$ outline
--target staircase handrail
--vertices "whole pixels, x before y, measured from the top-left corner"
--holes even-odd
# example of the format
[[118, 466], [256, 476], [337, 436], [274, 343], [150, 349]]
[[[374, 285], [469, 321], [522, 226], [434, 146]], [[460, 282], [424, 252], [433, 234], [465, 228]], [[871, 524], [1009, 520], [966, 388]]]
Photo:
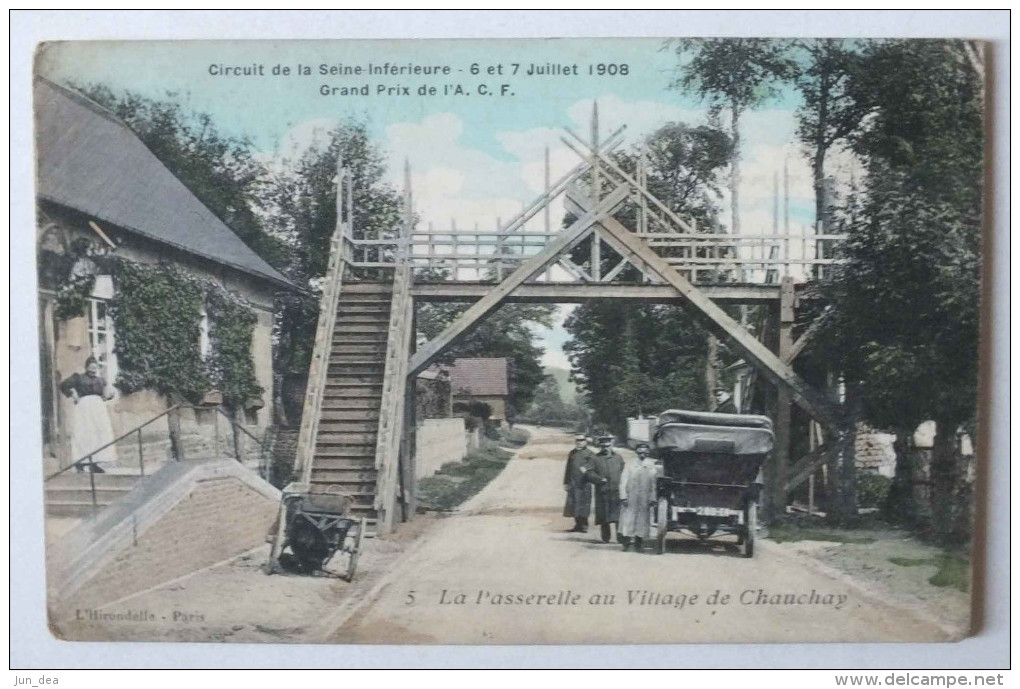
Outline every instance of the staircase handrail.
[[144, 428], [163, 417], [188, 405], [175, 404], [162, 412], [117, 437], [111, 441], [92, 451], [84, 455], [67, 466], [52, 474], [44, 478], [44, 483], [60, 475], [73, 468], [83, 465], [92, 464], [89, 460], [95, 455], [123, 440], [129, 436], [140, 431]]

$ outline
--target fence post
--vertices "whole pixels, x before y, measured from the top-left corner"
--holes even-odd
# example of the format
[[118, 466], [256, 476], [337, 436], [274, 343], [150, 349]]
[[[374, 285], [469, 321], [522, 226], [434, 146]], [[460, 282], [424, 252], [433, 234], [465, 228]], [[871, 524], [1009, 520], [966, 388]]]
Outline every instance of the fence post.
[[91, 455], [88, 455], [88, 462], [89, 480], [90, 486], [91, 500], [93, 509], [98, 509], [98, 502], [96, 493], [95, 478], [94, 463]]
[[145, 475], [144, 469], [144, 465], [143, 446], [142, 442], [141, 427], [136, 431], [137, 435], [137, 442], [139, 457], [139, 461], [140, 477]]
[[180, 408], [175, 395], [172, 393], [168, 396], [168, 400], [172, 406], [168, 414], [168, 431], [170, 440], [172, 457], [177, 461], [183, 461], [185, 458], [185, 454], [181, 432]]

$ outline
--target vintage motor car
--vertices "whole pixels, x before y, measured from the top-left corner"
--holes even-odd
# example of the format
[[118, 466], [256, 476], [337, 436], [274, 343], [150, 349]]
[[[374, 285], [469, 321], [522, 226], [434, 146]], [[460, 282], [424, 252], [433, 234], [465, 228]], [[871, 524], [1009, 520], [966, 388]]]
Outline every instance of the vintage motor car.
[[662, 474], [657, 480], [656, 531], [657, 553], [665, 552], [668, 532], [688, 532], [704, 542], [715, 534], [735, 535], [745, 557], [753, 557], [758, 504], [761, 490], [761, 467], [772, 448], [774, 440], [771, 421], [765, 416], [670, 410], [659, 415], [653, 436], [653, 451], [662, 464]]

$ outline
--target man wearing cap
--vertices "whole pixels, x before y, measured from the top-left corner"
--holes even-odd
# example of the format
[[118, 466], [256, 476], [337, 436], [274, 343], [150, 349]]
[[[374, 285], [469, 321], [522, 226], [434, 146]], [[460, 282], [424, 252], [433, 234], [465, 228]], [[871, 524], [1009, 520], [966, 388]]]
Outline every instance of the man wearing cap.
[[657, 472], [655, 460], [650, 456], [650, 447], [645, 443], [640, 443], [636, 448], [637, 460], [627, 463], [622, 473], [619, 486], [619, 493], [622, 507], [619, 525], [619, 532], [623, 539], [623, 548], [626, 552], [633, 544], [635, 552], [641, 552], [643, 540], [649, 538], [651, 532], [650, 517], [651, 508], [656, 502], [655, 488]]
[[[592, 459], [589, 470], [585, 472], [585, 478], [595, 485], [595, 523], [600, 525], [602, 541], [608, 543], [611, 537], [611, 524], [618, 523], [620, 516], [620, 502], [619, 497], [620, 479], [624, 464], [622, 457], [613, 450], [613, 436], [604, 436], [599, 439], [599, 452]], [[617, 541], [622, 543], [622, 537], [617, 532]]]
[[563, 516], [573, 518], [575, 523], [573, 528], [567, 531], [585, 533], [588, 529], [588, 519], [591, 511], [592, 493], [592, 484], [585, 480], [585, 475], [594, 454], [587, 448], [587, 438], [583, 435], [577, 435], [575, 439], [575, 446], [568, 455], [564, 477], [564, 489], [566, 493], [566, 501]]

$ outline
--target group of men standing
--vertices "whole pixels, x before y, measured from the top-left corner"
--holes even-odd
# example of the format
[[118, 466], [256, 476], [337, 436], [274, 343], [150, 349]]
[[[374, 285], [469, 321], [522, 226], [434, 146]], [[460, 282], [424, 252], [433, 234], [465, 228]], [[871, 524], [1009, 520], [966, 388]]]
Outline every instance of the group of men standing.
[[564, 478], [566, 497], [564, 516], [573, 518], [575, 523], [570, 532], [586, 533], [594, 497], [595, 513], [595, 524], [600, 527], [601, 542], [609, 543], [612, 538], [612, 527], [616, 524], [616, 540], [627, 550], [641, 551], [643, 540], [649, 538], [651, 529], [650, 512], [656, 500], [655, 487], [657, 469], [647, 444], [639, 444], [636, 449], [637, 460], [627, 463], [613, 448], [613, 436], [598, 437], [598, 452], [592, 452], [584, 435], [577, 435], [575, 441], [575, 446], [568, 455]]

